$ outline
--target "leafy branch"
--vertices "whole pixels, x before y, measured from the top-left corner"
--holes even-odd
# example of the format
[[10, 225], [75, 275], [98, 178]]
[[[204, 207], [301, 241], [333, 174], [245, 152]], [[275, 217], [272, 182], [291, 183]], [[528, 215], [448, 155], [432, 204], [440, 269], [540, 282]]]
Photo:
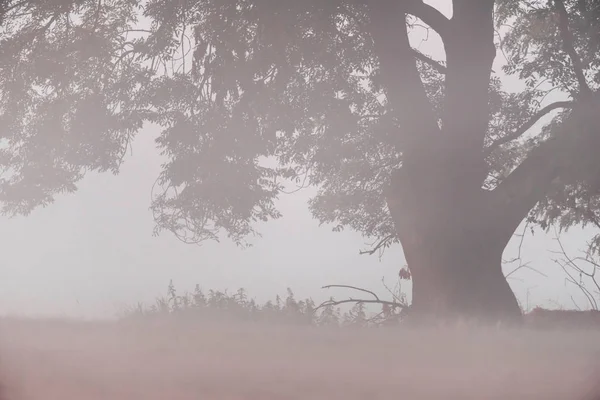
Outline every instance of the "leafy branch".
[[559, 28], [565, 52], [567, 53], [573, 65], [574, 72], [578, 82], [580, 91], [587, 97], [591, 96], [593, 92], [587, 84], [583, 70], [583, 64], [575, 49], [575, 41], [572, 33], [569, 28], [569, 16], [564, 4], [564, 0], [554, 0], [559, 17]]
[[519, 138], [535, 125], [539, 120], [552, 111], [561, 108], [568, 108], [572, 107], [573, 103], [572, 101], [559, 101], [550, 104], [537, 111], [530, 119], [516, 130], [499, 139], [486, 148], [484, 152], [486, 157], [503, 145]]

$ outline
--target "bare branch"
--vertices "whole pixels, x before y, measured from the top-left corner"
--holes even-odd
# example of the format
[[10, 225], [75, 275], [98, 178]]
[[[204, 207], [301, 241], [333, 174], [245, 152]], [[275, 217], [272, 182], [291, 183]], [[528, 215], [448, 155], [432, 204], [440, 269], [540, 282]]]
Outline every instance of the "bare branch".
[[450, 20], [444, 16], [441, 12], [432, 6], [425, 3], [421, 0], [412, 0], [408, 1], [403, 1], [403, 4], [405, 12], [418, 18], [434, 30], [441, 36], [443, 41], [449, 34], [450, 28]]
[[522, 249], [524, 242], [525, 236], [530, 224], [527, 222], [524, 227], [522, 233], [514, 235], [520, 238], [518, 248], [517, 256], [511, 260], [503, 261], [508, 264], [513, 263], [519, 261], [518, 265], [505, 275], [505, 278], [508, 279], [517, 272], [522, 269], [527, 269], [532, 271], [542, 276], [547, 278], [548, 276], [542, 272], [531, 266], [529, 262], [523, 262], [522, 255]]
[[404, 309], [408, 307], [408, 305], [402, 302], [395, 301], [389, 301], [380, 299], [378, 295], [372, 291], [365, 289], [349, 285], [329, 285], [321, 287], [324, 289], [335, 288], [345, 288], [354, 290], [362, 292], [369, 294], [375, 298], [373, 299], [362, 299], [350, 297], [350, 298], [343, 300], [334, 300], [332, 299], [325, 301], [316, 307], [314, 311], [316, 311], [324, 307], [331, 306], [336, 306], [344, 304], [352, 303], [359, 304], [380, 304], [385, 307], [389, 307], [392, 309]]
[[401, 292], [400, 281], [398, 281], [395, 288], [396, 292], [395, 292], [390, 288], [389, 288], [385, 282], [385, 278], [383, 276], [382, 281], [382, 283], [384, 287], [392, 297], [394, 301], [401, 304], [405, 304], [405, 301], [404, 296]]
[[523, 135], [536, 124], [539, 120], [552, 111], [561, 108], [568, 108], [572, 107], [574, 103], [571, 101], [559, 101], [550, 104], [537, 111], [528, 121], [515, 131], [499, 139], [486, 148], [484, 152], [486, 156], [489, 156], [490, 154], [501, 146], [507, 143], [517, 139]]
[[377, 295], [373, 292], [369, 290], [349, 285], [327, 285], [322, 287], [322, 289], [339, 288], [344, 288], [351, 289], [363, 292], [372, 295], [377, 301], [381, 301]]
[[586, 96], [591, 96], [593, 92], [588, 85], [583, 70], [583, 65], [581, 59], [575, 49], [574, 39], [572, 33], [569, 28], [569, 17], [563, 0], [554, 0], [559, 17], [559, 27], [564, 49], [569, 56], [573, 65], [575, 75], [578, 82], [580, 91]]
[[372, 248], [368, 250], [360, 250], [359, 253], [361, 255], [372, 255], [376, 253], [376, 252], [384, 249], [389, 245], [390, 241], [392, 241], [396, 239], [396, 234], [394, 233], [395, 234], [390, 234], [372, 244]]
[[[599, 310], [599, 304], [593, 293], [587, 288], [583, 280], [584, 276], [590, 279], [592, 283], [600, 294], [600, 283], [597, 278], [596, 274], [600, 271], [600, 265], [592, 260], [586, 258], [569, 256], [565, 248], [555, 227], [554, 229], [555, 239], [559, 246], [560, 251], [555, 253], [562, 255], [563, 260], [554, 259], [553, 261], [560, 266], [563, 271], [567, 276], [566, 281], [576, 286], [586, 298], [592, 309]], [[576, 263], [578, 261], [586, 261], [591, 267], [591, 272], [586, 270]], [[580, 276], [578, 281], [568, 269], [570, 269]]]
[[331, 306], [336, 306], [344, 304], [352, 303], [359, 304], [377, 304], [386, 305], [393, 308], [398, 308], [403, 309], [407, 307], [405, 305], [394, 302], [382, 300], [357, 299], [353, 298], [349, 298], [344, 300], [329, 300], [325, 301], [315, 308], [314, 311], [316, 311], [324, 307]]

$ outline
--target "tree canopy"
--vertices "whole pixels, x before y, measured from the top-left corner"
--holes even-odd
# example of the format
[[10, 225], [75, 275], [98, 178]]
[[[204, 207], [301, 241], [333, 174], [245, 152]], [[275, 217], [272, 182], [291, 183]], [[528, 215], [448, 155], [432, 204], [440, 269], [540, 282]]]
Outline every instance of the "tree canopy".
[[[596, 0], [453, 0], [453, 16], [448, 18], [431, 5], [418, 0], [366, 2], [357, 0], [9, 0], [0, 11], [0, 199], [4, 212], [14, 216], [51, 202], [57, 193], [74, 190], [86, 171], [117, 171], [134, 136], [147, 122], [161, 126], [161, 133], [155, 143], [167, 158], [154, 190], [152, 203], [157, 228], [171, 231], [184, 241], [217, 240], [224, 233], [239, 245], [255, 233], [255, 222], [280, 218], [275, 202], [289, 179], [319, 188], [308, 207], [321, 223], [334, 223], [334, 229], [349, 228], [380, 241], [381, 247], [398, 240], [385, 195], [394, 171], [412, 162], [422, 148], [433, 149], [430, 154], [454, 154], [467, 162], [487, 192], [501, 188], [506, 196], [525, 196], [521, 218], [525, 216], [544, 227], [558, 222], [561, 227], [592, 223], [600, 227], [600, 161], [594, 156], [600, 139], [598, 130], [598, 88], [600, 84], [600, 4]], [[501, 70], [488, 74], [497, 50], [487, 48], [484, 39], [467, 35], [464, 27], [478, 25], [477, 13], [469, 13], [470, 7], [494, 12], [494, 37], [498, 53], [507, 58]], [[447, 52], [457, 58], [436, 60], [408, 44], [411, 32], [426, 26], [442, 38]], [[477, 52], [447, 51], [466, 39]], [[503, 87], [503, 76], [513, 76], [521, 83], [517, 89]], [[474, 115], [467, 126], [459, 115]], [[454, 134], [432, 134], [440, 128]], [[469, 68], [470, 74], [458, 73], [458, 68]], [[452, 175], [442, 175], [452, 185]]]

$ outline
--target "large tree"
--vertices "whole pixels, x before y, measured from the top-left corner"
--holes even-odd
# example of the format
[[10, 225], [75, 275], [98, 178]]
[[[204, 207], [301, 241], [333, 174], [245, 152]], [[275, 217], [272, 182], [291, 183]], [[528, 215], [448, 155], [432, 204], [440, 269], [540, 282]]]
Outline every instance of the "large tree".
[[[2, 165], [11, 175], [1, 183], [0, 193], [6, 212], [23, 212], [51, 200], [57, 191], [71, 189], [86, 169], [116, 169], [133, 133], [147, 120], [163, 127], [157, 143], [166, 158], [152, 204], [158, 228], [170, 230], [187, 242], [218, 239], [223, 233], [240, 245], [255, 232], [254, 222], [281, 217], [274, 204], [289, 178], [315, 185], [319, 191], [309, 204], [314, 217], [339, 229], [347, 227], [380, 241], [381, 246], [400, 241], [413, 278], [413, 310], [416, 315], [489, 317], [495, 319], [519, 318], [520, 308], [501, 270], [502, 252], [516, 229], [527, 218], [545, 227], [557, 222], [564, 227], [584, 223], [599, 224], [600, 163], [593, 157], [600, 141], [599, 122], [600, 4], [594, 0], [454, 0], [451, 19], [421, 0], [205, 0], [93, 1], [79, 0], [60, 10], [65, 20], [46, 10], [2, 33], [2, 70], [0, 80], [2, 135], [9, 138], [2, 154]], [[439, 35], [445, 51], [444, 59], [436, 60], [411, 46], [410, 33], [425, 26]], [[502, 88], [499, 72], [518, 77], [522, 84], [518, 91]], [[500, 47], [507, 58], [503, 71], [492, 71]], [[18, 65], [9, 77], [5, 67]]]

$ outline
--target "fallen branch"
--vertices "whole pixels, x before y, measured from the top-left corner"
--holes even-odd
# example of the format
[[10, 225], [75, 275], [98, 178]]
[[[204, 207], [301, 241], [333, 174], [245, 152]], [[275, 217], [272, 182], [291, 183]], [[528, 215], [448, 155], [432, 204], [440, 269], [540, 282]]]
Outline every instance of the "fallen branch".
[[409, 305], [395, 301], [389, 301], [380, 299], [378, 295], [372, 291], [354, 286], [348, 285], [327, 285], [322, 287], [323, 289], [336, 288], [343, 288], [350, 289], [366, 293], [371, 295], [375, 298], [371, 299], [363, 299], [350, 297], [350, 298], [343, 300], [335, 300], [331, 299], [323, 302], [315, 308], [315, 312], [316, 311], [324, 307], [331, 306], [338, 306], [338, 305], [351, 303], [358, 304], [380, 304], [389, 307], [393, 309], [399, 309], [401, 310], [407, 308]]

